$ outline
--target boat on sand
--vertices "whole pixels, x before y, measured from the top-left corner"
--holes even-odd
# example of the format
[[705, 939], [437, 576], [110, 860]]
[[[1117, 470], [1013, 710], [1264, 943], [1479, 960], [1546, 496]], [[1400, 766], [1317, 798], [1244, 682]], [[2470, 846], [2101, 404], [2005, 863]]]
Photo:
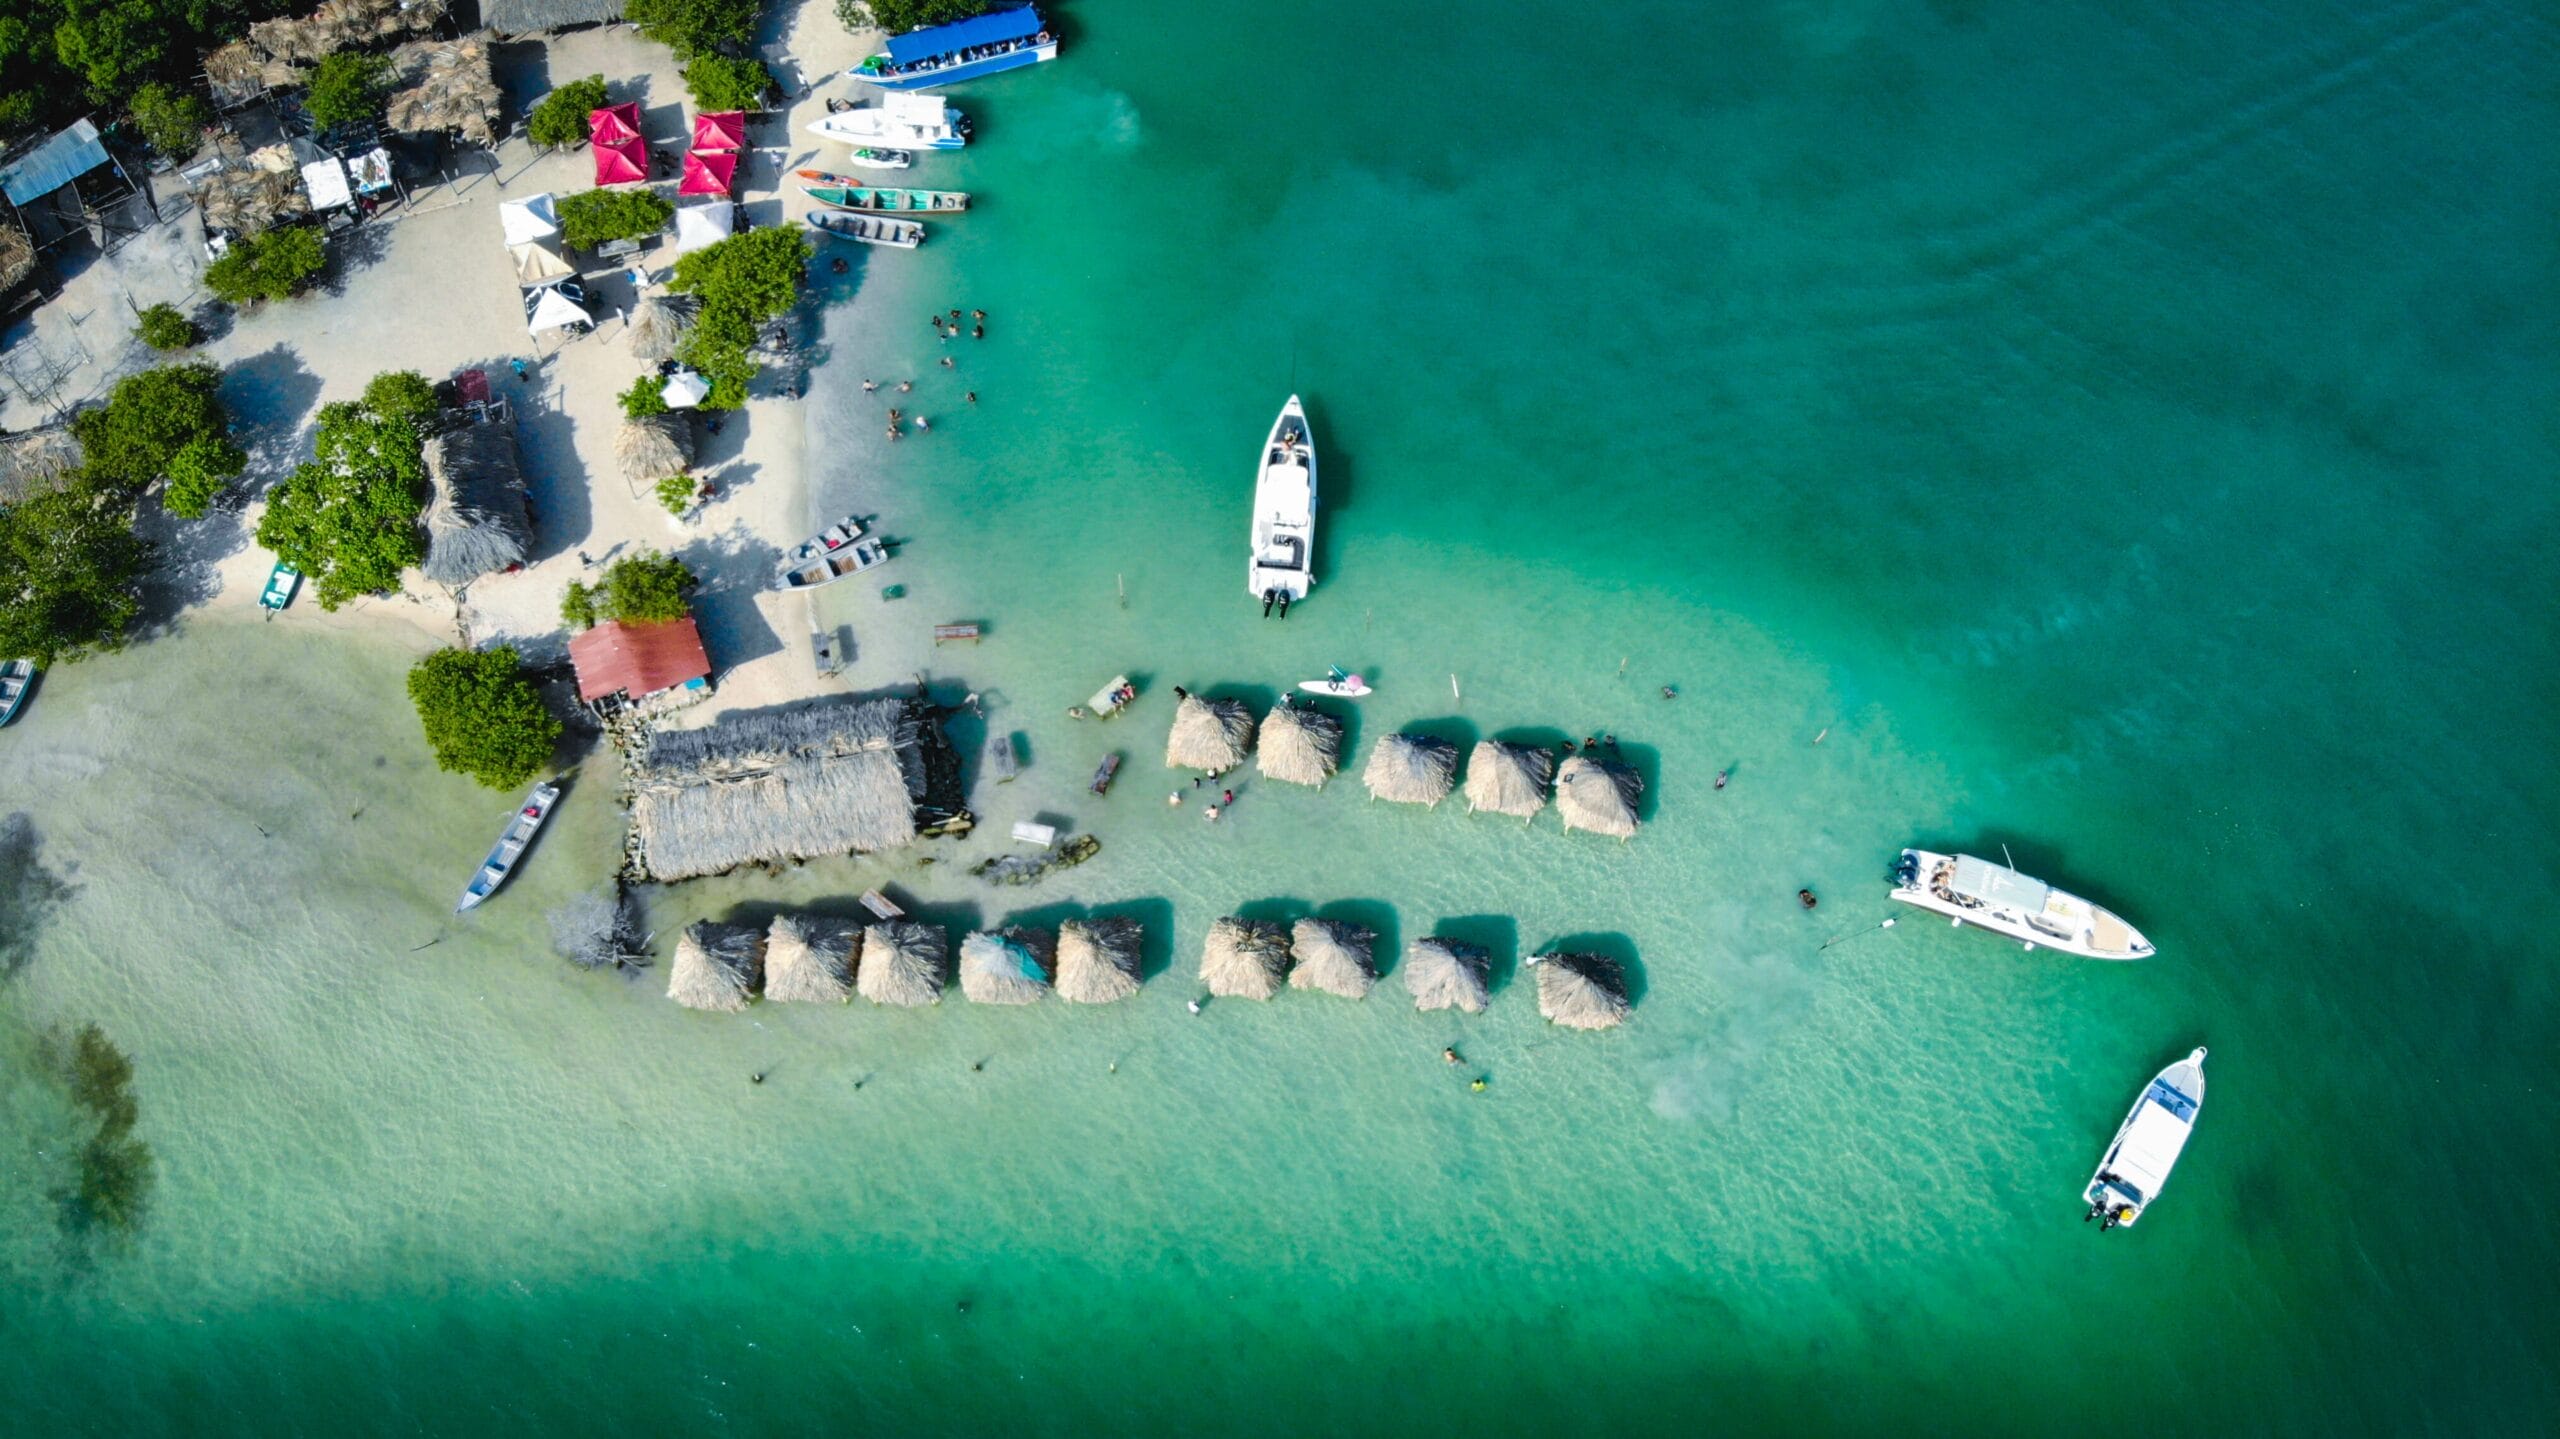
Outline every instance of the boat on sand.
[[456, 907], [456, 913], [466, 912], [482, 903], [504, 884], [551, 813], [561, 793], [557, 785], [545, 781], [536, 785], [510, 822], [468, 886]]
[[1316, 463], [1306, 417], [1298, 396], [1291, 395], [1275, 421], [1262, 452], [1253, 504], [1247, 593], [1262, 602], [1267, 616], [1276, 603], [1283, 619], [1291, 602], [1304, 599], [1313, 584], [1313, 524], [1317, 495]]
[[2041, 945], [2085, 958], [2113, 960], [2148, 958], [2155, 950], [2144, 936], [2112, 912], [2006, 867], [1975, 857], [1905, 849], [1893, 870], [1892, 899], [1949, 916], [1958, 926], [1970, 924], [2017, 939], [2031, 949]]
[[35, 678], [38, 668], [32, 659], [21, 658], [0, 663], [0, 726], [5, 726], [14, 720]]
[[786, 590], [807, 589], [836, 582], [884, 563], [888, 557], [884, 544], [877, 536], [865, 537], [862, 520], [850, 515], [824, 529], [784, 554], [776, 568], [775, 589]]
[[2090, 1207], [2083, 1220], [2102, 1219], [2102, 1230], [2134, 1224], [2160, 1192], [2192, 1132], [2206, 1090], [2202, 1065], [2208, 1051], [2200, 1046], [2183, 1059], [2163, 1069], [2145, 1087], [2106, 1150], [2082, 1196]]

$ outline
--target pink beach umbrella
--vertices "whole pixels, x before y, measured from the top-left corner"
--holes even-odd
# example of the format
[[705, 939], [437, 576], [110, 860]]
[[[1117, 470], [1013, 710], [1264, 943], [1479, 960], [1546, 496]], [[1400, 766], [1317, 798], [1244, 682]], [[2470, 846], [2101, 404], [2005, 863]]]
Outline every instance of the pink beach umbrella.
[[590, 140], [597, 145], [616, 145], [641, 139], [640, 126], [641, 110], [635, 101], [591, 110], [589, 118]]
[[745, 148], [745, 114], [741, 111], [699, 113], [694, 117], [691, 146], [697, 152], [733, 151]]
[[636, 139], [617, 143], [598, 142], [593, 147], [595, 182], [598, 186], [643, 182], [649, 177], [647, 152], [642, 142]]
[[728, 196], [733, 188], [738, 156], [731, 152], [707, 152], [696, 150], [687, 153], [678, 193], [687, 196]]

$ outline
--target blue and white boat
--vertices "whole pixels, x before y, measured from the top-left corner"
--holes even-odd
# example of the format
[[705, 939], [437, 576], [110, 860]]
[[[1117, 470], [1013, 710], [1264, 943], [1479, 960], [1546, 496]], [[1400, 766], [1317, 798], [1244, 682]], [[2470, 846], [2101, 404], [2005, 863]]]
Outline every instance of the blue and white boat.
[[0, 663], [0, 726], [5, 726], [14, 720], [37, 674], [37, 667], [33, 659], [14, 659]]
[[966, 145], [972, 126], [964, 113], [950, 109], [940, 97], [901, 93], [884, 94], [881, 105], [836, 110], [805, 123], [803, 129], [824, 138], [862, 149], [908, 151], [957, 150]]
[[888, 39], [886, 51], [872, 56], [848, 72], [851, 78], [889, 90], [917, 90], [970, 80], [1056, 58], [1057, 40], [1033, 7], [1025, 5], [938, 26], [924, 27]]
[[2090, 1207], [2083, 1220], [2102, 1219], [2104, 1229], [2133, 1225], [2157, 1198], [2192, 1131], [2205, 1093], [2203, 1066], [2207, 1051], [2201, 1047], [2157, 1074], [2140, 1095], [2103, 1156], [2082, 1197]]

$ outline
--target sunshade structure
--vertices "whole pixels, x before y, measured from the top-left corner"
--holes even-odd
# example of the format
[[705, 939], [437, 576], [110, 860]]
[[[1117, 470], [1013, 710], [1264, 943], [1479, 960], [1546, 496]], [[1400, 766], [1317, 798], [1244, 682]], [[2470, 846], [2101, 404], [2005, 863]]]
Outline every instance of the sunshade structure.
[[687, 927], [677, 944], [669, 976], [668, 997], [690, 1008], [734, 1013], [746, 1009], [763, 983], [763, 934], [753, 928], [699, 921]]
[[1553, 1023], [1576, 1029], [1593, 1030], [1612, 1028], [1623, 1022], [1629, 1010], [1626, 979], [1622, 966], [1606, 956], [1584, 953], [1553, 953], [1534, 956], [1527, 963], [1537, 969], [1540, 1012]]
[[746, 117], [743, 111], [699, 113], [694, 118], [690, 146], [694, 152], [743, 150], [746, 146]]
[[683, 414], [667, 413], [623, 422], [616, 439], [616, 460], [627, 482], [635, 484], [650, 483], [687, 472], [692, 461], [693, 441], [691, 420]]
[[1262, 720], [1257, 747], [1257, 763], [1262, 774], [1275, 780], [1319, 788], [1338, 771], [1344, 728], [1342, 721], [1329, 714], [1285, 700]]
[[635, 140], [611, 144], [599, 142], [591, 146], [594, 168], [594, 182], [598, 187], [643, 182], [648, 179], [648, 155], [643, 142]]
[[826, 702], [777, 713], [732, 715], [708, 726], [654, 733], [629, 770], [631, 862], [636, 877], [664, 882], [726, 872], [740, 866], [893, 849], [914, 841], [931, 770], [956, 777], [956, 765], [927, 705], [912, 696]]
[[939, 927], [907, 921], [887, 921], [866, 927], [855, 987], [862, 997], [876, 1005], [896, 1007], [919, 1007], [938, 1004], [948, 976], [947, 935]]
[[1578, 755], [1565, 760], [1557, 775], [1554, 799], [1565, 828], [1585, 830], [1626, 840], [1638, 831], [1637, 802], [1643, 787], [1641, 778], [1630, 769]]
[[497, 143], [504, 102], [494, 78], [486, 30], [448, 41], [415, 41], [397, 48], [390, 59], [396, 87], [385, 102], [385, 119], [390, 128], [403, 133], [451, 132], [472, 143], [491, 147]]
[[1067, 920], [1060, 927], [1056, 950], [1055, 990], [1060, 998], [1078, 1004], [1113, 1003], [1137, 995], [1141, 986], [1143, 928], [1136, 920], [1119, 917], [1103, 917], [1086, 920]]
[[735, 208], [733, 203], [725, 199], [701, 204], [681, 206], [677, 209], [675, 248], [678, 253], [690, 252], [728, 239], [734, 234]]
[[347, 205], [352, 201], [353, 193], [344, 164], [334, 155], [302, 165], [300, 173], [304, 189], [313, 210], [326, 210]]
[[1294, 963], [1287, 978], [1290, 988], [1319, 990], [1352, 999], [1365, 998], [1376, 982], [1376, 968], [1373, 956], [1374, 931], [1352, 923], [1303, 917], [1292, 928], [1292, 952]]
[[430, 437], [422, 449], [431, 495], [424, 517], [428, 547], [420, 568], [430, 580], [453, 587], [527, 561], [533, 530], [511, 422], [494, 418], [482, 423], [459, 425]]
[[661, 397], [664, 403], [673, 409], [688, 409], [698, 406], [708, 396], [712, 387], [709, 381], [697, 372], [688, 369], [679, 371], [668, 379], [662, 388]]
[[1026, 928], [1006, 927], [996, 931], [975, 931], [963, 938], [959, 954], [959, 979], [964, 995], [975, 1004], [1020, 1005], [1036, 1003], [1050, 992], [1049, 976], [1055, 950], [1047, 935]]
[[521, 287], [544, 284], [578, 273], [558, 247], [558, 241], [546, 239], [508, 246], [508, 251]]
[[1454, 744], [1429, 736], [1398, 733], [1384, 737], [1373, 750], [1362, 777], [1373, 798], [1435, 807], [1453, 789], [1458, 757]]
[[673, 358], [689, 332], [699, 311], [699, 301], [690, 295], [643, 294], [631, 308], [625, 335], [632, 354], [643, 361], [656, 362]]
[[514, 200], [504, 200], [499, 203], [498, 214], [506, 242], [511, 247], [554, 238], [561, 234], [554, 197], [549, 191]]
[[1256, 723], [1246, 704], [1234, 699], [1210, 699], [1184, 692], [1180, 700], [1168, 736], [1166, 755], [1167, 767], [1195, 769], [1218, 775], [1241, 765], [1254, 745]]
[[1419, 1011], [1437, 1011], [1455, 1008], [1467, 1013], [1484, 1013], [1488, 1003], [1489, 952], [1481, 947], [1437, 936], [1418, 939], [1409, 944], [1401, 973]]
[[589, 704], [616, 694], [638, 700], [706, 678], [713, 672], [694, 619], [689, 615], [665, 620], [641, 622], [604, 621], [570, 639], [568, 650], [580, 700]]
[[857, 954], [862, 938], [859, 924], [833, 916], [777, 914], [767, 930], [765, 945], [765, 997], [773, 1002], [846, 1003], [853, 997]]
[[1531, 820], [1545, 807], [1552, 783], [1555, 767], [1553, 754], [1542, 748], [1485, 739], [1475, 746], [1468, 762], [1464, 792], [1471, 812], [1490, 812]]
[[1224, 916], [1213, 923], [1205, 941], [1200, 971], [1203, 982], [1213, 995], [1267, 1002], [1279, 993], [1290, 969], [1290, 936], [1279, 924]]
[[549, 330], [590, 324], [593, 316], [555, 284], [524, 292], [528, 332], [538, 335]]
[[197, 188], [196, 197], [207, 226], [247, 235], [264, 231], [283, 219], [307, 213], [310, 206], [298, 170], [282, 172], [254, 165], [228, 167], [207, 177]]
[[618, 145], [642, 140], [641, 129], [641, 108], [637, 102], [627, 101], [617, 105], [610, 105], [591, 110], [589, 117], [590, 142], [598, 146]]
[[706, 152], [697, 150], [688, 152], [684, 159], [678, 194], [685, 196], [728, 196], [732, 193], [738, 164], [738, 156], [730, 152]]

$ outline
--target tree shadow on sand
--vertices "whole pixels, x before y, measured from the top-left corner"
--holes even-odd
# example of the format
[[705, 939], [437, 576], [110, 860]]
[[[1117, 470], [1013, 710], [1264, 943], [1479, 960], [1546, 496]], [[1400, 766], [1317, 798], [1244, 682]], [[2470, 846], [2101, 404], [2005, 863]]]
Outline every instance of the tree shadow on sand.
[[592, 539], [594, 525], [590, 487], [594, 481], [576, 447], [577, 421], [555, 405], [546, 403], [534, 385], [516, 383], [506, 358], [459, 365], [457, 371], [480, 368], [488, 375], [494, 391], [509, 399], [513, 410], [519, 461], [535, 518], [532, 562], [537, 563], [581, 547]]
[[694, 616], [706, 648], [718, 668], [725, 670], [781, 651], [782, 642], [757, 600], [770, 591], [766, 580], [772, 549], [738, 526], [721, 535], [696, 537], [674, 553], [700, 581], [693, 597]]

